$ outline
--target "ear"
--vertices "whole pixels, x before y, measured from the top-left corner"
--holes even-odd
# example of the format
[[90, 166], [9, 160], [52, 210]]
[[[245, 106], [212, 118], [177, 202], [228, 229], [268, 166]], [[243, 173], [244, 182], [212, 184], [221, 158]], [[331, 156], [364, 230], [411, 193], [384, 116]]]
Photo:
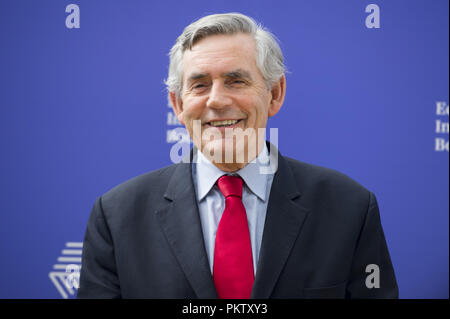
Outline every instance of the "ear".
[[169, 97], [173, 110], [179, 121], [181, 123], [184, 125], [185, 125], [183, 118], [183, 102], [180, 96], [179, 98], [176, 93], [171, 91], [170, 93], [169, 91]]
[[268, 112], [268, 116], [271, 117], [278, 113], [278, 112], [283, 104], [286, 92], [286, 78], [284, 74], [283, 75], [272, 87], [271, 92], [271, 99]]

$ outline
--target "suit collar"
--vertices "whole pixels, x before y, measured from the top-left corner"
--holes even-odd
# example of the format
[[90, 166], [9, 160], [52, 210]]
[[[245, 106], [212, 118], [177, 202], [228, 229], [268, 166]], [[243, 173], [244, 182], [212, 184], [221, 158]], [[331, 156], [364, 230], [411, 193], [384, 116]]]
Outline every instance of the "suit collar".
[[[264, 163], [265, 159], [268, 155], [267, 145], [265, 146], [261, 152], [254, 160], [241, 169], [234, 173], [238, 175], [242, 178], [249, 189], [264, 202], [269, 199], [267, 197], [266, 187], [268, 187], [268, 174], [261, 174], [260, 172], [262, 167], [267, 167]], [[200, 202], [210, 191], [219, 177], [228, 173], [219, 169], [200, 152], [198, 152], [197, 161], [194, 161], [192, 170], [197, 192], [197, 200]]]

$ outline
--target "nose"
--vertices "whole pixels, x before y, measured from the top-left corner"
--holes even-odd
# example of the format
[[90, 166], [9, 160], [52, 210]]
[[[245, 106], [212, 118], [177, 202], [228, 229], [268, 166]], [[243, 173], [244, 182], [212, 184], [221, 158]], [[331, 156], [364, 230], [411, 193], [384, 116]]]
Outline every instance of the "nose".
[[207, 102], [207, 104], [206, 104], [208, 108], [218, 109], [222, 109], [223, 108], [231, 105], [231, 99], [226, 91], [226, 88], [224, 88], [223, 84], [217, 82], [212, 84]]

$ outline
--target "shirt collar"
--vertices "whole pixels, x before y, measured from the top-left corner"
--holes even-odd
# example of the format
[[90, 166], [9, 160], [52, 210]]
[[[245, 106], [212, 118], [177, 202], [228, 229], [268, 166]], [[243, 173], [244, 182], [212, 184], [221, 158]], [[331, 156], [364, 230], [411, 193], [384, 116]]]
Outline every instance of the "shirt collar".
[[[238, 171], [233, 173], [232, 175], [238, 175], [242, 178], [249, 189], [258, 197], [265, 202], [267, 198], [267, 194], [266, 190], [268, 178], [271, 174], [260, 174], [260, 166], [267, 166], [264, 164], [263, 156], [267, 156], [268, 152], [266, 144], [264, 144], [264, 148], [254, 160]], [[218, 178], [229, 173], [223, 171], [218, 168], [199, 151], [197, 153], [197, 161], [194, 161], [195, 165], [195, 175], [197, 186], [197, 198], [199, 202], [207, 195], [216, 182]]]

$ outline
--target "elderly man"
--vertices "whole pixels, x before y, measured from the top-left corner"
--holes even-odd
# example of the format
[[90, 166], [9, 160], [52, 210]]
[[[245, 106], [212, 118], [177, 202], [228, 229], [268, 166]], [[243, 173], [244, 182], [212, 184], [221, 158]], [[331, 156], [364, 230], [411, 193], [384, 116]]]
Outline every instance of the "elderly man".
[[282, 156], [272, 143], [265, 142], [264, 132], [268, 119], [278, 113], [283, 103], [286, 90], [285, 71], [282, 52], [273, 36], [247, 16], [233, 13], [206, 16], [187, 26], [171, 50], [169, 74], [167, 82], [169, 100], [178, 119], [186, 128], [195, 143], [187, 162], [178, 163], [134, 178], [116, 187], [96, 200], [89, 220], [84, 241], [78, 298], [398, 298], [398, 288], [383, 232], [376, 200], [373, 194], [343, 174]]

